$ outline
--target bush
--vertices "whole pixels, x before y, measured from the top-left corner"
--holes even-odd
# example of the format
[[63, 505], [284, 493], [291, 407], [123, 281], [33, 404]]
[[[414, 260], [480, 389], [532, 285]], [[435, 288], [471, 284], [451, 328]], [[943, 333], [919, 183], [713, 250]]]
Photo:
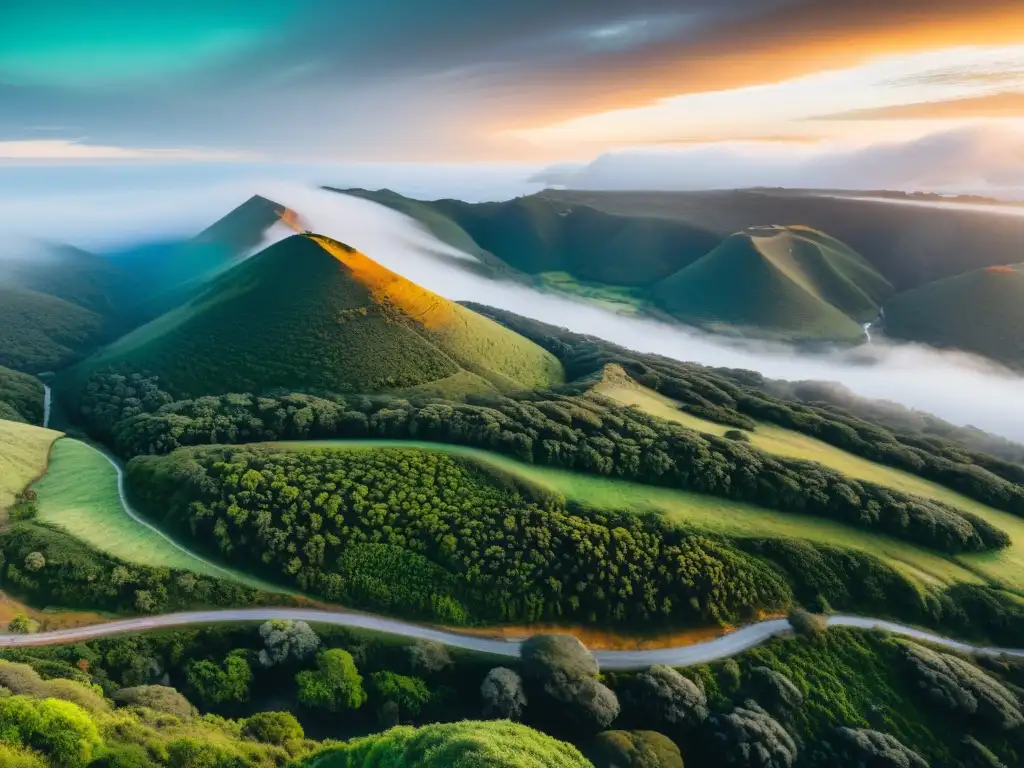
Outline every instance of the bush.
[[248, 701], [249, 688], [252, 678], [252, 672], [244, 652], [235, 651], [228, 654], [222, 663], [206, 660], [195, 661], [190, 663], [186, 671], [186, 678], [189, 688], [195, 695], [198, 701], [207, 707]]
[[8, 631], [14, 634], [28, 634], [36, 631], [36, 624], [25, 613], [18, 614], [9, 622], [7, 627]]
[[453, 662], [446, 646], [440, 643], [419, 639], [406, 648], [411, 668], [415, 672], [431, 675], [444, 671], [452, 666]]
[[411, 677], [385, 670], [372, 673], [371, 680], [373, 694], [379, 706], [394, 705], [394, 714], [399, 720], [417, 717], [431, 698], [430, 691], [425, 682], [419, 678]]
[[679, 748], [672, 740], [661, 734], [653, 731], [606, 731], [596, 736], [592, 750], [592, 760], [596, 768], [683, 768], [684, 764]]
[[753, 768], [790, 768], [797, 760], [797, 744], [784, 727], [754, 702], [748, 701], [744, 706], [735, 708], [730, 714], [712, 715], [709, 719], [713, 745], [711, 751], [723, 764]]
[[805, 637], [816, 639], [820, 638], [828, 630], [827, 617], [814, 614], [802, 609], [793, 609], [789, 613], [787, 618], [794, 632]]
[[634, 677], [626, 695], [627, 708], [630, 717], [651, 727], [673, 735], [683, 733], [703, 723], [709, 715], [706, 696], [698, 686], [675, 670], [663, 665], [655, 665]]
[[501, 666], [490, 670], [481, 685], [482, 711], [485, 718], [492, 719], [504, 719], [517, 721], [521, 719], [528, 701], [521, 677], [513, 670]]
[[750, 438], [747, 432], [735, 429], [732, 429], [727, 431], [722, 435], [727, 439], [739, 442], [748, 443], [750, 442]]
[[305, 736], [303, 729], [294, 716], [286, 712], [259, 712], [243, 720], [241, 732], [243, 736], [260, 742], [282, 746], [294, 741], [302, 740]]
[[418, 768], [544, 768], [591, 768], [589, 764], [575, 747], [522, 725], [501, 721], [472, 722], [463, 721], [458, 723], [429, 725], [418, 729], [406, 726], [399, 726], [382, 733], [351, 741], [347, 744], [327, 749], [303, 762], [303, 768], [363, 768], [368, 765], [392, 766], [408, 766]]
[[174, 688], [161, 685], [142, 685], [124, 688], [116, 692], [113, 696], [114, 701], [123, 706], [131, 706], [146, 707], [153, 710], [174, 716], [184, 721], [190, 720], [197, 712], [189, 701]]
[[874, 768], [928, 768], [928, 762], [891, 735], [872, 730], [841, 727], [835, 730], [834, 734], [819, 760], [821, 765], [856, 768], [867, 766]]
[[0, 699], [0, 721], [3, 725], [3, 739], [13, 746], [22, 746], [39, 751], [46, 755], [52, 763], [63, 768], [84, 768], [104, 745], [96, 725], [87, 712], [71, 702], [54, 699], [39, 700], [25, 696], [16, 695]]
[[940, 653], [910, 642], [903, 642], [904, 656], [927, 700], [946, 710], [967, 716], [976, 717], [998, 728], [1009, 730], [1024, 725], [1024, 717], [1020, 702], [1015, 695], [999, 682], [968, 662], [950, 654]]
[[350, 653], [340, 649], [332, 649], [323, 652], [317, 658], [317, 669], [299, 672], [295, 679], [298, 686], [298, 699], [304, 706], [335, 712], [358, 709], [365, 703], [367, 696], [363, 686], [363, 679], [357, 669]]

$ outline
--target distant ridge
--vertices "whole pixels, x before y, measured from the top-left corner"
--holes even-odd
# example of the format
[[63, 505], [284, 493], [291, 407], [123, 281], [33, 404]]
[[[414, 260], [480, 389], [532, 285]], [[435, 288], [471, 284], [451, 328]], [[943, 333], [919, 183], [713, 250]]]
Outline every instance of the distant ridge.
[[957, 349], [985, 356], [1017, 370], [1024, 370], [1024, 264], [992, 266], [932, 283], [896, 296], [885, 305], [884, 329], [887, 335], [943, 348]]
[[749, 228], [729, 237], [710, 253], [653, 287], [652, 296], [657, 305], [677, 319], [714, 330], [730, 330], [744, 334], [799, 341], [808, 340], [856, 341], [863, 338], [862, 323], [876, 319], [882, 302], [893, 292], [890, 285], [866, 260], [843, 243], [811, 228], [800, 226], [761, 226]]
[[562, 367], [550, 353], [488, 319], [415, 285], [340, 242], [318, 235], [293, 235], [219, 275], [192, 301], [143, 326], [75, 368], [75, 379], [112, 366], [159, 375], [162, 387], [180, 397], [280, 389], [356, 393], [391, 391], [437, 392], [451, 395], [548, 386], [563, 381]]

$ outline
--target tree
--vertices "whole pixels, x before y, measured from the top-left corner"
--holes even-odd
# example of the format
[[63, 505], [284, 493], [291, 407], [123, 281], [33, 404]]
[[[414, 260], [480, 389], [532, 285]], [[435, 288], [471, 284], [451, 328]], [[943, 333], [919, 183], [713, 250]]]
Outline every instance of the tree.
[[259, 712], [242, 721], [242, 735], [248, 738], [265, 743], [282, 746], [291, 741], [297, 741], [303, 739], [305, 735], [302, 727], [292, 714], [285, 712]]
[[592, 751], [592, 760], [596, 768], [684, 768], [683, 759], [678, 746], [670, 739], [660, 733], [652, 731], [623, 731], [618, 730], [601, 732], [595, 739]]
[[656, 665], [634, 676], [627, 692], [627, 703], [631, 714], [650, 727], [672, 733], [688, 730], [704, 722], [708, 716], [707, 698], [702, 690], [694, 683], [675, 670], [663, 665]]
[[34, 551], [27, 554], [23, 563], [27, 571], [34, 572], [38, 571], [45, 567], [46, 563], [46, 560], [42, 552]]
[[216, 705], [243, 702], [247, 700], [249, 695], [249, 685], [252, 679], [252, 673], [243, 651], [233, 651], [227, 655], [222, 664], [207, 660], [194, 661], [189, 664], [186, 671], [186, 677], [189, 687], [196, 695], [199, 701], [207, 705]]
[[372, 673], [371, 678], [373, 692], [375, 697], [382, 705], [389, 703], [397, 704], [399, 719], [414, 718], [419, 715], [422, 709], [430, 701], [430, 691], [425, 682], [421, 679], [398, 674], [386, 670]]
[[588, 649], [576, 637], [569, 635], [534, 635], [523, 642], [521, 649], [521, 661], [524, 677], [548, 685], [556, 675], [569, 680], [577, 680], [598, 675], [599, 669], [598, 664]]
[[7, 627], [9, 632], [16, 634], [27, 634], [32, 633], [35, 629], [35, 623], [25, 613], [19, 613], [12, 618]]
[[751, 677], [757, 691], [757, 700], [766, 704], [766, 708], [777, 717], [787, 718], [803, 704], [804, 697], [802, 693], [792, 681], [781, 672], [766, 666], [758, 666], [751, 669]]
[[503, 667], [497, 667], [490, 670], [481, 685], [481, 697], [483, 701], [482, 709], [484, 717], [491, 719], [505, 719], [519, 721], [528, 702], [521, 677], [513, 670]]
[[799, 635], [814, 639], [818, 639], [826, 633], [828, 626], [826, 617], [821, 615], [813, 614], [803, 609], [795, 608], [788, 613], [788, 620], [794, 632]]
[[840, 727], [835, 729], [828, 741], [820, 745], [814, 757], [817, 764], [839, 768], [859, 768], [863, 766], [871, 768], [929, 768], [926, 760], [891, 735], [872, 730]]
[[317, 669], [300, 671], [296, 676], [299, 702], [308, 707], [325, 709], [332, 712], [361, 708], [368, 696], [363, 687], [363, 682], [350, 653], [340, 649], [330, 649], [317, 656]]
[[277, 620], [269, 620], [260, 626], [259, 632], [264, 642], [264, 648], [257, 654], [260, 665], [269, 668], [279, 664], [304, 661], [313, 655], [320, 646], [320, 639], [305, 621]]
[[442, 643], [424, 640], [418, 640], [412, 645], [407, 647], [407, 652], [412, 670], [416, 672], [429, 675], [441, 672], [452, 666], [453, 662], [447, 649]]

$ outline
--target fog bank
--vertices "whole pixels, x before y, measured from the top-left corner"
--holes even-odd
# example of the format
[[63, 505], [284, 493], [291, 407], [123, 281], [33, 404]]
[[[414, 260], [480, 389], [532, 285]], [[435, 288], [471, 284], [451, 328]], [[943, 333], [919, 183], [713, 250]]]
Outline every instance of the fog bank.
[[[93, 242], [126, 242], [158, 239], [159, 232], [196, 233], [254, 194], [261, 194], [298, 211], [313, 229], [356, 247], [394, 271], [450, 299], [481, 302], [612, 341], [626, 347], [708, 365], [753, 369], [771, 378], [794, 380], [814, 379], [840, 382], [862, 396], [890, 400], [937, 415], [955, 424], [975, 426], [1024, 443], [1024, 379], [963, 355], [941, 353], [923, 346], [874, 344], [864, 349], [811, 356], [771, 344], [735, 345], [702, 333], [647, 320], [617, 316], [598, 307], [478, 277], [430, 254], [439, 253], [471, 258], [436, 240], [412, 220], [371, 202], [280, 180], [238, 180], [192, 188], [176, 187], [142, 197], [129, 191], [106, 192], [101, 195], [63, 195], [56, 207], [52, 195], [25, 199], [18, 210], [20, 228], [37, 236], [61, 238], [81, 247]], [[274, 227], [267, 244], [290, 234], [286, 227]], [[0, 216], [0, 236], [11, 219]]]

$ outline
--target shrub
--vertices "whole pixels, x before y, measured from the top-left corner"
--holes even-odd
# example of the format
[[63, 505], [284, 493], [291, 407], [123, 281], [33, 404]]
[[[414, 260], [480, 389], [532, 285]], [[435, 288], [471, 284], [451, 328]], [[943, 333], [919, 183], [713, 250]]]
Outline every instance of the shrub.
[[744, 706], [736, 707], [731, 713], [711, 716], [709, 720], [713, 745], [710, 752], [724, 764], [752, 768], [790, 768], [797, 760], [797, 744], [784, 727], [754, 702], [748, 700]]
[[814, 639], [820, 638], [828, 629], [827, 618], [821, 615], [813, 614], [805, 610], [796, 608], [790, 611], [787, 618], [794, 632], [803, 636]]
[[282, 746], [290, 742], [302, 740], [305, 735], [302, 727], [292, 714], [285, 712], [259, 712], [243, 720], [241, 732], [243, 736], [260, 742]]
[[300, 671], [296, 677], [299, 700], [304, 706], [323, 709], [333, 712], [359, 708], [365, 703], [367, 696], [363, 686], [363, 679], [357, 669], [350, 653], [340, 649], [332, 649], [323, 652], [317, 658], [317, 669]]
[[683, 732], [703, 723], [708, 717], [707, 699], [703, 691], [694, 683], [675, 670], [663, 665], [656, 665], [634, 676], [626, 696], [627, 706], [631, 717], [653, 728], [673, 734]]
[[258, 660], [261, 666], [270, 667], [280, 664], [303, 661], [315, 654], [320, 644], [319, 638], [305, 621], [271, 620], [260, 625], [259, 633], [264, 642], [264, 648], [258, 653]]
[[174, 688], [161, 685], [142, 685], [124, 688], [116, 692], [113, 696], [114, 701], [123, 706], [133, 706], [146, 707], [162, 713], [169, 714], [186, 721], [191, 719], [197, 711], [188, 700]]
[[489, 671], [481, 685], [481, 696], [483, 703], [482, 709], [484, 717], [491, 719], [505, 719], [515, 721], [520, 720], [528, 701], [521, 677], [513, 670], [502, 667], [497, 667]]
[[592, 751], [592, 759], [596, 768], [683, 768], [684, 764], [679, 748], [672, 740], [661, 734], [653, 731], [623, 731], [618, 730], [602, 732], [595, 739]]

